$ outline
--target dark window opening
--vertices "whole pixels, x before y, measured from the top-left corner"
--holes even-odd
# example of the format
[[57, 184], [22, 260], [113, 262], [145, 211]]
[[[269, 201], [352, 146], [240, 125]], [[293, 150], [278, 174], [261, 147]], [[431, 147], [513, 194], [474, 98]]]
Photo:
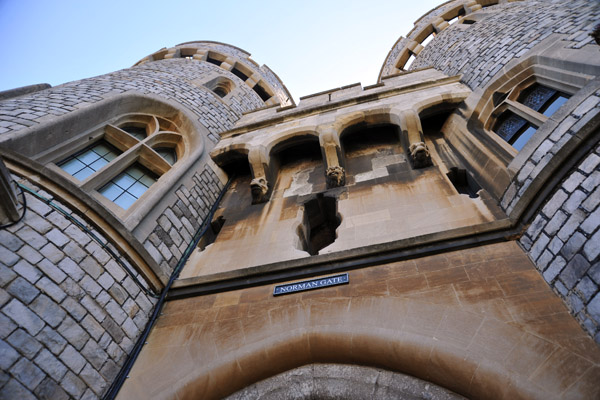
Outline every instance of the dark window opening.
[[516, 150], [521, 150], [529, 139], [533, 136], [537, 129], [536, 127], [523, 118], [509, 111], [506, 111], [499, 117], [493, 130], [497, 134], [502, 138], [513, 146]]
[[467, 173], [465, 169], [461, 169], [453, 166], [447, 174], [447, 176], [458, 192], [458, 193], [467, 195], [471, 198], [479, 198], [478, 192], [481, 188], [468, 173]]
[[235, 153], [231, 155], [231, 156], [226, 165], [221, 166], [228, 176], [234, 175], [238, 177], [248, 175], [248, 177], [251, 173], [250, 166], [248, 161], [247, 156]]
[[253, 88], [254, 91], [258, 94], [261, 99], [265, 102], [271, 97], [263, 87], [258, 84], [256, 84]]
[[206, 61], [215, 65], [220, 66], [222, 63], [222, 61], [216, 59], [209, 56], [208, 56]]
[[222, 98], [226, 96], [227, 95], [227, 91], [222, 87], [217, 87], [212, 91], [220, 97]]
[[213, 219], [206, 231], [198, 243], [198, 248], [202, 251], [209, 245], [213, 243], [216, 239], [218, 235], [226, 221], [223, 216], [218, 216], [217, 218]]
[[337, 227], [340, 225], [341, 219], [337, 212], [337, 199], [332, 197], [326, 197], [320, 192], [316, 198], [309, 201], [304, 204], [304, 219], [303, 226], [301, 226], [298, 233], [300, 237], [303, 250], [308, 252], [311, 255], [317, 255], [320, 250], [333, 243], [337, 237], [336, 232]]
[[464, 20], [460, 23], [470, 25], [477, 23], [476, 22], [475, 20], [467, 19], [462, 19]]
[[496, 107], [507, 98], [508, 94], [508, 92], [504, 93], [500, 92], [495, 92], [492, 97], [492, 99], [494, 107]]
[[238, 77], [243, 81], [246, 81], [248, 78], [248, 76], [243, 73], [243, 72], [238, 69], [234, 67], [231, 71], [232, 73]]
[[273, 152], [276, 152], [278, 161], [280, 166], [296, 164], [300, 162], [308, 160], [313, 161], [322, 161], [321, 149], [317, 140], [313, 137], [307, 140], [307, 136], [300, 136], [296, 141], [291, 140], [282, 144], [283, 147], [278, 148]]
[[120, 127], [120, 128], [132, 136], [141, 141], [141, 140], [145, 139], [147, 135], [146, 128], [145, 126], [125, 125], [121, 126]]
[[342, 146], [346, 154], [361, 152], [367, 148], [373, 148], [375, 152], [378, 149], [391, 148], [394, 146], [400, 147], [400, 138], [397, 126], [387, 124], [385, 125], [365, 126], [360, 124], [349, 129], [342, 134], [341, 141]]

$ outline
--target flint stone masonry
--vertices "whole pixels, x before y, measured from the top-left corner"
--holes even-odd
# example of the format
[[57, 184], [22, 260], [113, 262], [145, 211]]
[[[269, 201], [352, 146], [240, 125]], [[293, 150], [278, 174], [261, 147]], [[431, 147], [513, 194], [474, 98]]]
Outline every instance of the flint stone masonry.
[[[94, 241], [84, 240], [85, 245], [81, 245], [83, 231], [65, 217], [26, 192], [28, 211], [20, 223], [0, 231], [0, 254], [15, 253], [16, 257], [0, 257], [0, 354], [0, 363], [3, 373], [0, 382], [0, 398], [95, 399], [100, 398], [116, 376], [134, 342], [144, 327], [156, 301], [140, 290], [122, 268]], [[32, 182], [21, 182], [27, 186], [35, 188]], [[28, 254], [33, 252], [38, 255], [34, 259]], [[52, 200], [63, 208], [68, 209], [58, 201]]]
[[[24, 129], [57, 116], [63, 115], [118, 94], [129, 93], [154, 94], [164, 98], [173, 100], [186, 107], [198, 117], [198, 122], [208, 129], [210, 140], [216, 143], [220, 132], [230, 128], [241, 117], [242, 113], [265, 106], [263, 102], [255, 92], [232, 73], [207, 62], [184, 59], [168, 59], [145, 64], [96, 77], [72, 82], [28, 95], [0, 102], [0, 134]], [[193, 84], [192, 81], [201, 81], [206, 80], [215, 75], [225, 76], [236, 83], [236, 90], [232, 93], [230, 105], [226, 104], [215, 94], [201, 84]]]
[[157, 225], [144, 242], [144, 246], [163, 270], [169, 274], [176, 265], [217, 198], [223, 187], [217, 175], [210, 166], [205, 165], [202, 172], [197, 172], [192, 176], [193, 185], [189, 188], [183, 185], [175, 189], [178, 198], [171, 206], [166, 208], [162, 215], [157, 220]]
[[[523, 56], [533, 47], [552, 34], [562, 34], [567, 45], [576, 49], [593, 42], [589, 34], [600, 17], [600, 9], [596, 1], [576, 0], [566, 3], [561, 0], [540, 1], [536, 0], [529, 0], [491, 6], [477, 12], [481, 19], [470, 25], [456, 23], [441, 31], [418, 55], [409, 70], [432, 66], [450, 76], [462, 74], [462, 81], [472, 89], [485, 86], [495, 74], [510, 61]], [[535, 29], [531, 29], [531, 19], [535, 19]], [[510, 21], [506, 20], [506, 15], [510, 15]]]
[[[600, 145], [598, 145], [572, 170], [541, 208], [520, 241], [521, 246], [527, 251], [546, 281], [565, 302], [575, 317], [586, 331], [600, 344], [600, 186], [596, 178], [594, 185], [585, 185], [600, 174]], [[551, 241], [547, 240], [555, 231], [558, 235]]]

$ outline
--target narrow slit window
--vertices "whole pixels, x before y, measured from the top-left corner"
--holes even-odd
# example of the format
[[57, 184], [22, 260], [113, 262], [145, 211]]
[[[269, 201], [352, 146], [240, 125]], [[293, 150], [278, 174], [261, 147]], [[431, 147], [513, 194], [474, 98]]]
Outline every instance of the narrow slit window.
[[105, 141], [102, 140], [96, 143], [58, 163], [58, 166], [71, 175], [81, 181], [85, 180], [88, 177], [99, 170], [117, 157], [121, 152]]
[[231, 72], [243, 81], [246, 81], [248, 78], [248, 76], [238, 69], [234, 67], [231, 71]]
[[208, 62], [218, 66], [220, 66], [222, 63], [223, 62], [216, 59], [209, 56], [208, 55], [207, 60]]
[[256, 84], [253, 88], [254, 91], [259, 95], [262, 100], [266, 102], [271, 96], [268, 93], [263, 87], [258, 84]]
[[158, 176], [137, 162], [111, 180], [101, 188], [98, 191], [107, 198], [122, 208], [126, 210], [153, 184], [158, 180]]

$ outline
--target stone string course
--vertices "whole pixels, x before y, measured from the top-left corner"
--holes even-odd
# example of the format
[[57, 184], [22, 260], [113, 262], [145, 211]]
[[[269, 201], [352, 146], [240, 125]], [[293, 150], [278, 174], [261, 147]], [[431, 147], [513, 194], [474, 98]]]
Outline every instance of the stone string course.
[[[206, 62], [184, 59], [168, 59], [145, 64], [96, 77], [72, 82], [28, 95], [0, 102], [0, 134], [28, 128], [56, 116], [60, 116], [116, 95], [131, 92], [157, 95], [166, 99], [171, 99], [185, 106], [198, 117], [198, 121], [209, 130], [209, 140], [217, 143], [220, 132], [232, 127], [244, 112], [265, 106], [259, 96], [232, 73]], [[234, 95], [230, 107], [210, 90], [190, 81], [205, 78], [209, 72], [225, 76], [236, 83], [238, 94]]]
[[583, 160], [566, 178], [538, 213], [520, 241], [521, 246], [527, 251], [544, 278], [553, 289], [565, 302], [572, 313], [590, 335], [600, 344], [600, 155], [600, 144], [583, 159]]
[[[600, 2], [593, 0], [574, 0], [567, 2], [563, 0], [527, 0], [525, 1], [490, 6], [479, 12], [486, 14], [485, 19], [470, 25], [454, 24], [441, 32], [417, 56], [410, 69], [415, 69], [432, 66], [450, 76], [463, 74], [462, 81], [472, 89], [485, 86], [508, 62], [523, 56], [533, 47], [552, 34], [562, 34], [571, 48], [579, 48], [594, 42], [589, 35], [600, 18]], [[531, 29], [531, 19], [536, 19], [535, 29]], [[506, 20], [506, 15], [510, 15], [510, 21]]]
[[182, 185], [174, 190], [178, 198], [171, 206], [167, 207], [158, 220], [155, 228], [144, 242], [144, 246], [163, 270], [169, 275], [179, 260], [214, 203], [223, 187], [215, 172], [206, 164], [203, 170], [194, 174], [192, 178], [194, 185], [188, 188]]
[[[99, 399], [116, 376], [146, 323], [156, 301], [141, 290], [118, 263], [96, 242], [75, 224], [58, 212], [30, 194], [26, 194], [28, 209], [24, 219], [16, 225], [0, 231], [0, 373], [0, 399]], [[38, 190], [39, 194], [51, 199], [48, 193]], [[71, 212], [67, 207], [54, 200], [62, 208]], [[23, 182], [26, 186], [34, 188], [30, 182]], [[73, 217], [84, 223], [76, 214], [72, 213]], [[96, 235], [107, 241], [96, 230]]]

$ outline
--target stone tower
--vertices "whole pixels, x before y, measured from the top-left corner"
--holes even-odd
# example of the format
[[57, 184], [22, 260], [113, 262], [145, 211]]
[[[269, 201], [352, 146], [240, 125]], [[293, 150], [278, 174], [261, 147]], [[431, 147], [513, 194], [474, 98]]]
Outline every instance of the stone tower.
[[240, 398], [596, 398], [600, 396], [600, 133], [600, 48], [591, 34], [600, 20], [599, 2], [451, 0], [419, 18], [410, 34], [397, 40], [384, 61], [375, 86], [350, 85], [306, 96], [296, 105], [282, 82], [268, 67], [256, 64], [244, 50], [217, 42], [190, 42], [155, 52], [128, 69], [51, 88], [40, 85], [0, 93], [1, 220], [0, 239], [0, 336], [2, 349], [1, 398]]

